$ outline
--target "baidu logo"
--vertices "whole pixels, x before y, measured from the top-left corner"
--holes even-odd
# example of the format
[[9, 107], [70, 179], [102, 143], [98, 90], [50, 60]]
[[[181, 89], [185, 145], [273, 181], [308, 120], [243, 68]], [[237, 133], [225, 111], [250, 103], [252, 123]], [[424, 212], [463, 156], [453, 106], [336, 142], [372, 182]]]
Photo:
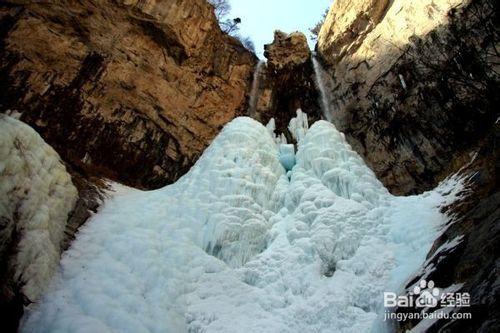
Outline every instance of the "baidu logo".
[[417, 284], [408, 295], [399, 296], [395, 293], [391, 292], [384, 292], [384, 307], [405, 307], [428, 308], [434, 308], [439, 305], [442, 307], [466, 307], [470, 306], [470, 297], [469, 293], [457, 293], [443, 292], [435, 286], [434, 280], [427, 281], [424, 279]]
[[432, 280], [428, 281], [424, 280], [419, 281], [419, 282], [408, 295], [399, 296], [395, 293], [391, 292], [384, 292], [384, 307], [416, 307], [420, 308], [429, 307], [435, 307], [439, 304], [440, 298], [440, 289], [435, 287], [435, 284]]

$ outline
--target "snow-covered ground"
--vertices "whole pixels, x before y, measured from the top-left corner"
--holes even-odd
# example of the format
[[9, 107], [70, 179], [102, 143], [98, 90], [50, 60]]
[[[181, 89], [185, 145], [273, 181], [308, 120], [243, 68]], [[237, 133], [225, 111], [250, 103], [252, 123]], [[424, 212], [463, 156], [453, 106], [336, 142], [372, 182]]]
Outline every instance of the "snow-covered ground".
[[[439, 205], [454, 199], [461, 187], [460, 181], [453, 177], [434, 190], [418, 196], [393, 197], [383, 186], [332, 124], [319, 120], [308, 129], [299, 116], [291, 126], [300, 140], [296, 157], [291, 146], [280, 146], [267, 128], [250, 118], [238, 118], [227, 125], [188, 174], [172, 185], [150, 192], [121, 188], [81, 230], [71, 248], [63, 255], [60, 270], [42, 301], [31, 306], [24, 317], [21, 330], [27, 332], [363, 332], [384, 330], [381, 317], [384, 291], [399, 291], [403, 285], [422, 264], [446, 217], [439, 213]], [[279, 160], [293, 167], [288, 173]]]

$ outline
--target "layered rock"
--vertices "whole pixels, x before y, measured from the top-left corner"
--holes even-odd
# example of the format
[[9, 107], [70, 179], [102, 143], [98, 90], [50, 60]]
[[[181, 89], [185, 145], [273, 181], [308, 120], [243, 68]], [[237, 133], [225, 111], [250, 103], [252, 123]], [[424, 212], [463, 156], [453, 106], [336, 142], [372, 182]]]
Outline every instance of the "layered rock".
[[338, 128], [343, 131], [354, 148], [363, 155], [373, 170], [394, 194], [404, 194], [420, 192], [431, 188], [455, 167], [451, 161], [471, 151], [490, 129], [499, 115], [497, 106], [499, 101], [498, 53], [495, 48], [498, 44], [498, 6], [494, 1], [486, 0], [399, 1], [371, 0], [346, 1], [339, 0], [334, 2], [319, 35], [317, 50], [324, 63], [328, 66], [335, 83], [331, 90], [333, 117]]
[[256, 58], [237, 41], [221, 32], [211, 6], [204, 1], [171, 0], [149, 1], [87, 1], [83, 3], [71, 1], [40, 3], [36, 1], [8, 1], [0, 4], [0, 111], [20, 112], [22, 120], [33, 126], [73, 169], [81, 170], [85, 174], [104, 176], [139, 188], [155, 188], [175, 180], [189, 168], [224, 124], [246, 110], [247, 94]]
[[311, 53], [305, 35], [299, 32], [289, 34], [279, 31], [275, 31], [273, 43], [265, 45], [265, 51], [264, 56], [268, 59], [266, 65], [260, 73], [255, 112], [252, 116], [265, 124], [274, 117], [278, 132], [285, 132], [290, 119], [294, 117], [299, 107], [314, 120], [319, 119], [321, 115], [318, 93], [314, 83], [314, 72], [311, 57]]
[[17, 319], [22, 313], [24, 305], [37, 300], [48, 283], [58, 264], [64, 241], [67, 220], [77, 200], [77, 191], [58, 155], [33, 129], [19, 121], [4, 115], [0, 115], [0, 233], [0, 306], [3, 329], [9, 331], [15, 329]]

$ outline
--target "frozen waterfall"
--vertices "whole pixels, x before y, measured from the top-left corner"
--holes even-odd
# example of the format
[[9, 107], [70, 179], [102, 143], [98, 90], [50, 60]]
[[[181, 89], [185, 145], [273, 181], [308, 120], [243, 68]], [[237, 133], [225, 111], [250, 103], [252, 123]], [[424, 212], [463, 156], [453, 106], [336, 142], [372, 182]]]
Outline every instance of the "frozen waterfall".
[[22, 322], [21, 332], [356, 332], [381, 331], [383, 291], [398, 291], [420, 266], [446, 218], [439, 211], [440, 205], [453, 199], [460, 188], [460, 181], [452, 178], [434, 190], [418, 196], [395, 197], [390, 194], [332, 124], [320, 120], [307, 129], [299, 118], [294, 120], [298, 135], [297, 153], [288, 173], [280, 162], [279, 147], [270, 123], [268, 128], [249, 118], [237, 118], [227, 125], [189, 172], [176, 183], [158, 190], [146, 192], [115, 185], [117, 191], [80, 231], [70, 249], [63, 255], [59, 271], [41, 302], [30, 306]]
[[262, 73], [262, 70], [265, 64], [265, 62], [261, 60], [260, 60], [257, 65], [253, 75], [252, 85], [250, 94], [249, 103], [249, 112], [248, 114], [253, 117], [255, 114], [257, 109], [258, 95], [259, 91], [260, 77]]
[[323, 115], [326, 120], [331, 122], [333, 117], [332, 116], [332, 111], [330, 107], [330, 103], [329, 96], [327, 88], [327, 84], [325, 83], [327, 75], [319, 62], [314, 54], [312, 57], [313, 68], [315, 73], [314, 77], [317, 90], [320, 92], [320, 96], [321, 108]]

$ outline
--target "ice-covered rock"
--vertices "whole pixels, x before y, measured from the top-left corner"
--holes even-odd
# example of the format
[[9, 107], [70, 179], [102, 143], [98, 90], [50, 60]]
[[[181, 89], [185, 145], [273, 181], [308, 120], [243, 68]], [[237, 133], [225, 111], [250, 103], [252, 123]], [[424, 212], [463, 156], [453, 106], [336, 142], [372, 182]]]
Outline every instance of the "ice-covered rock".
[[[57, 153], [31, 128], [20, 121], [5, 115], [0, 115], [0, 252], [3, 260], [7, 260], [7, 272], [2, 272], [4, 281], [12, 279], [14, 284], [22, 287], [22, 292], [30, 301], [35, 301], [48, 283], [58, 264], [61, 250], [61, 245], [68, 216], [77, 199], [77, 192]], [[13, 275], [9, 277], [11, 268]]]
[[68, 331], [75, 332], [324, 332], [364, 332], [379, 328], [383, 291], [397, 291], [424, 260], [440, 226], [446, 219], [437, 208], [445, 197], [439, 190], [412, 197], [400, 198], [391, 196], [333, 125], [323, 121], [316, 122], [306, 133], [307, 121], [296, 127], [299, 141], [295, 167], [286, 174], [280, 160], [274, 136], [266, 127], [248, 118], [238, 118], [227, 125], [188, 174], [174, 184], [159, 190], [148, 192], [130, 189], [108, 201], [97, 215], [82, 228], [75, 242], [62, 259], [60, 271], [42, 302], [31, 306], [23, 321], [22, 332]]

